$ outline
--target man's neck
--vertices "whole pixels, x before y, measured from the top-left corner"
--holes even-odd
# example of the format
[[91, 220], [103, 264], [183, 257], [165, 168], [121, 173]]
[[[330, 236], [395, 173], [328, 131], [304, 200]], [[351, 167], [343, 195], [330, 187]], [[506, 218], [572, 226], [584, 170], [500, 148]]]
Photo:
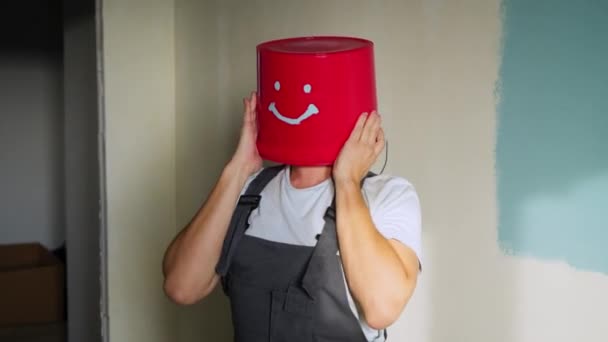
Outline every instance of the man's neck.
[[331, 166], [290, 166], [290, 181], [293, 187], [298, 188], [306, 188], [314, 186], [319, 184], [325, 181], [331, 177], [332, 170]]

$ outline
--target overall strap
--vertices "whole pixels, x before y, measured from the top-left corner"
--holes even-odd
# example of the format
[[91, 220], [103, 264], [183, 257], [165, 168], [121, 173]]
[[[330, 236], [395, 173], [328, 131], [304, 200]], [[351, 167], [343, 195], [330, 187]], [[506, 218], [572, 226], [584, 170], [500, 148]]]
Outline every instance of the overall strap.
[[[327, 209], [324, 216], [325, 224], [321, 234], [317, 236], [318, 240], [302, 280], [302, 287], [310, 298], [314, 300], [315, 290], [329, 280], [333, 284], [325, 284], [332, 290], [326, 289], [325, 291], [331, 292], [343, 301], [344, 306], [348, 306], [347, 301], [347, 289], [342, 280], [342, 276], [334, 277], [328, 276], [327, 272], [333, 272], [342, 268], [338, 267], [332, 267], [327, 264], [328, 260], [332, 260], [331, 256], [335, 256], [339, 250], [336, 223], [336, 200], [335, 193], [331, 204]], [[361, 189], [367, 178], [376, 176], [377, 175], [369, 171], [361, 182]], [[383, 332], [385, 340], [389, 337], [385, 328]]]
[[223, 244], [219, 262], [216, 267], [217, 274], [223, 277], [227, 274], [233, 256], [240, 240], [249, 226], [248, 220], [250, 215], [259, 205], [261, 198], [261, 192], [266, 186], [285, 166], [280, 165], [263, 169], [251, 182], [243, 195], [241, 195], [230, 222]]
[[[314, 249], [311, 260], [305, 273], [302, 280], [302, 284], [309, 295], [312, 294], [313, 290], [317, 285], [322, 283], [323, 272], [318, 272], [323, 266], [319, 264], [322, 256], [336, 255], [339, 249], [338, 244], [336, 221], [336, 196], [334, 194], [331, 204], [327, 209], [324, 215], [324, 219], [325, 223], [322, 232], [317, 237], [318, 241]], [[366, 179], [377, 175], [369, 171], [360, 184], [361, 189]]]

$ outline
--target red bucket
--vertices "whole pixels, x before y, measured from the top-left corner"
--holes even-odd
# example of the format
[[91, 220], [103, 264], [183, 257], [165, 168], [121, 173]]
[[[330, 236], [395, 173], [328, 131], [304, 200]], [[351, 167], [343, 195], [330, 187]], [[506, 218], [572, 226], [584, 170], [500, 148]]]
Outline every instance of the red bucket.
[[258, 134], [257, 147], [262, 158], [279, 163], [300, 166], [332, 165], [361, 113], [377, 109], [374, 62], [373, 43], [365, 39], [346, 37], [300, 37], [265, 42], [257, 46], [258, 70]]

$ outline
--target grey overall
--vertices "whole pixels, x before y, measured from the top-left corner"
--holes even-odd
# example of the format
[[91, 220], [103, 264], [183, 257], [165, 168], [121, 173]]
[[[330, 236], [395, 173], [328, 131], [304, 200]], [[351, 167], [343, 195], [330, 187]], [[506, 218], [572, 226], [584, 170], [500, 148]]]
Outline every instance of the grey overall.
[[231, 303], [232, 320], [236, 342], [366, 342], [361, 326], [349, 306], [338, 253], [338, 242], [336, 232], [335, 199], [324, 214], [325, 224], [321, 234], [317, 236], [316, 246], [312, 247], [280, 243], [246, 235], [249, 216], [262, 199], [260, 193], [283, 167], [265, 168], [251, 183], [239, 200], [228, 230], [216, 270], [221, 277], [222, 286]]

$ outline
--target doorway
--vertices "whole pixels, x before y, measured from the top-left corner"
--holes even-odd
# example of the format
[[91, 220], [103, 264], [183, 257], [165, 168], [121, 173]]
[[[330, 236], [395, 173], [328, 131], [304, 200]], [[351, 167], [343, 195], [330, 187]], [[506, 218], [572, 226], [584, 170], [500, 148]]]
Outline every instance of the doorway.
[[[0, 8], [0, 135], [0, 246], [18, 254], [1, 254], [0, 275], [6, 285], [4, 298], [12, 298], [13, 307], [0, 303], [0, 340], [19, 342], [34, 341], [102, 341], [102, 291], [104, 269], [100, 252], [103, 209], [99, 112], [98, 99], [96, 7], [95, 0], [77, 1], [72, 0], [58, 1], [29, 0], [3, 3]], [[26, 272], [30, 278], [22, 278]]]

